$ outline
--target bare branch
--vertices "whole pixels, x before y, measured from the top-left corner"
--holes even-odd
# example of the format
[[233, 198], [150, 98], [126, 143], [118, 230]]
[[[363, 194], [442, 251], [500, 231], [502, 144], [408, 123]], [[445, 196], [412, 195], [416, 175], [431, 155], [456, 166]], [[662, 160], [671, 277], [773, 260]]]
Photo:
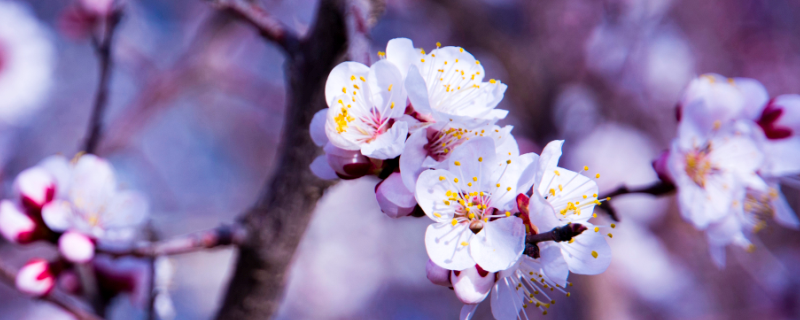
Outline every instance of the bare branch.
[[255, 27], [263, 37], [277, 44], [288, 53], [293, 54], [298, 48], [299, 36], [285, 26], [279, 21], [273, 17], [264, 9], [256, 3], [252, 1], [232, 0], [212, 0], [212, 5], [221, 10], [226, 10], [234, 14], [244, 21]]
[[[58, 292], [54, 291], [49, 294], [39, 298], [39, 300], [46, 301], [59, 307], [64, 311], [72, 315], [79, 320], [99, 320], [103, 319], [77, 306], [64, 295], [63, 295]], [[12, 288], [16, 288], [15, 284], [17, 271], [13, 268], [0, 261], [0, 279]]]
[[598, 199], [608, 199], [596, 207], [605, 210], [614, 221], [619, 221], [619, 218], [610, 203], [610, 198], [622, 195], [635, 193], [648, 194], [655, 196], [659, 196], [668, 194], [676, 190], [674, 185], [672, 183], [663, 181], [660, 180], [652, 185], [634, 189], [630, 189], [626, 186], [621, 186], [615, 190], [605, 195], [601, 195]]
[[151, 242], [133, 249], [127, 250], [110, 250], [98, 248], [98, 252], [116, 257], [128, 256], [143, 257], [153, 257], [182, 254], [223, 246], [234, 245], [240, 245], [245, 241], [247, 232], [241, 225], [226, 225], [212, 229], [202, 231], [181, 237], [160, 242]]
[[97, 93], [95, 99], [92, 113], [89, 124], [87, 136], [83, 150], [87, 153], [94, 153], [100, 140], [102, 134], [103, 128], [102, 122], [108, 100], [108, 89], [110, 80], [112, 64], [112, 44], [116, 29], [122, 17], [122, 10], [115, 10], [106, 20], [105, 27], [100, 39], [93, 38], [93, 44], [99, 60], [100, 72], [100, 76]]

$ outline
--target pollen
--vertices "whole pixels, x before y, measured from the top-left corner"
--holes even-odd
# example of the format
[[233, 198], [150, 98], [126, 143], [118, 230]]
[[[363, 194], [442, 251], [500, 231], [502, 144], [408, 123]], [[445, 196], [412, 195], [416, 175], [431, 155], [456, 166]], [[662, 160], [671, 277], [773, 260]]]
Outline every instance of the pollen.
[[506, 211], [505, 213], [506, 217], [510, 217], [511, 215], [510, 211]]
[[380, 51], [378, 52], [378, 56], [382, 58], [385, 57], [386, 54], [384, 53], [386, 52]]
[[482, 159], [484, 158], [480, 157], [478, 159], [479, 162], [482, 162]]
[[454, 182], [457, 183], [458, 183], [459, 179], [458, 181], [458, 178], [454, 178]]
[[439, 179], [441, 181], [445, 180], [446, 178], [444, 176], [440, 176]]
[[595, 257], [595, 260], [598, 256], [598, 253], [596, 251], [592, 251], [591, 253], [594, 259]]
[[599, 227], [595, 227], [594, 230], [595, 232], [599, 232], [600, 228]]
[[393, 87], [393, 84], [390, 84], [388, 88], [388, 90], [390, 93]]
[[425, 61], [425, 60], [423, 57], [420, 61], [424, 63]]
[[510, 159], [505, 162], [508, 164], [512, 163], [511, 162], [511, 160]]
[[600, 178], [600, 174], [598, 174], [600, 173], [596, 174], [596, 178]]
[[491, 79], [488, 81], [492, 84], [495, 84], [497, 81], [495, 79]]
[[477, 182], [478, 180], [478, 178], [477, 177], [473, 177], [473, 181]]
[[363, 82], [365, 82], [366, 81], [364, 77], [362, 76], [360, 76], [359, 79]]
[[440, 42], [436, 42], [436, 46], [437, 48], [441, 47], [441, 43]]
[[608, 233], [608, 237], [611, 238], [613, 238], [613, 234], [612, 233]]
[[506, 187], [508, 188], [505, 190], [510, 191], [513, 189], [511, 187]]
[[471, 184], [473, 183], [469, 182], [466, 184], [470, 187], [473, 185]]
[[457, 166], [460, 166], [461, 165], [460, 161], [456, 161], [453, 163]]
[[584, 168], [584, 171], [588, 171], [589, 170], [588, 166], [584, 166], [583, 170]]
[[474, 219], [475, 217], [474, 213], [469, 213], [468, 218], [470, 219]]
[[611, 224], [610, 225], [611, 228], [615, 228], [617, 226], [613, 223]]
[[434, 212], [433, 215], [439, 218], [441, 218], [441, 214]]
[[390, 109], [393, 109], [395, 105], [395, 104], [393, 101], [390, 105]]
[[499, 184], [496, 184], [497, 189], [498, 188], [502, 185], [498, 183]]
[[554, 172], [556, 176], [560, 176], [560, 172], [557, 170], [554, 171]]
[[451, 222], [451, 223], [454, 227], [458, 222], [457, 219], [454, 218]]
[[467, 246], [468, 244], [468, 242], [464, 241], [462, 241], [461, 244], [463, 246]]
[[351, 81], [355, 81], [356, 78], [355, 75], [352, 75], [351, 77]]

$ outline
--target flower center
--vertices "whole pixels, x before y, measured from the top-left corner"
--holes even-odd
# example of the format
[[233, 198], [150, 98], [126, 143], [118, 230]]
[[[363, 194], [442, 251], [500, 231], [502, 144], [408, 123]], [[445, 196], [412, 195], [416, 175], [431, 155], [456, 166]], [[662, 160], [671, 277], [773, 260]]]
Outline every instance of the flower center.
[[473, 131], [460, 128], [448, 128], [440, 131], [434, 131], [432, 130], [428, 132], [428, 137], [429, 143], [424, 147], [428, 151], [428, 155], [435, 160], [440, 162], [446, 159], [451, 150], [466, 141], [469, 138], [467, 134]]
[[747, 218], [752, 218], [754, 221], [750, 221], [753, 225], [753, 232], [756, 233], [766, 227], [766, 221], [773, 218], [775, 213], [775, 209], [772, 204], [772, 200], [778, 197], [778, 191], [771, 187], [768, 193], [759, 192], [748, 189], [745, 196], [744, 205], [745, 212], [751, 215]]
[[685, 155], [685, 164], [686, 162], [685, 170], [687, 174], [698, 186], [703, 187], [705, 186], [708, 175], [712, 173], [714, 170], [709, 158], [709, 154], [711, 150], [710, 146], [705, 147], [707, 148], [693, 150]]

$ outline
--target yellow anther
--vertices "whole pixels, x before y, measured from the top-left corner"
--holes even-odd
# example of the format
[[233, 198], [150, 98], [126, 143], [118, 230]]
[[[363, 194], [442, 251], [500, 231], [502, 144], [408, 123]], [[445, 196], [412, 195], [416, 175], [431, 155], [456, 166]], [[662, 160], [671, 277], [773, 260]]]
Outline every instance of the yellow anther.
[[379, 58], [380, 57], [385, 57], [386, 54], [384, 53], [386, 52], [380, 51], [378, 53]]
[[616, 225], [613, 223], [611, 223], [610, 226], [611, 228], [615, 228]]
[[466, 184], [470, 187], [473, 185], [471, 184], [473, 183], [469, 182]]
[[511, 215], [510, 211], [505, 211], [505, 215], [508, 217], [512, 216]]
[[575, 238], [571, 239], [567, 242], [571, 244], [574, 243], [575, 240], [573, 239]]
[[596, 259], [598, 257], [598, 253], [596, 251], [592, 251], [591, 253], [594, 258]]
[[473, 181], [477, 182], [478, 180], [478, 178], [477, 177], [473, 177]]
[[555, 190], [556, 189], [552, 188], [550, 190], [550, 195], [553, 196], [555, 195]]
[[459, 48], [460, 50], [460, 52], [464, 52], [464, 49], [463, 48]]
[[345, 87], [343, 87], [342, 92], [345, 93], [347, 92]]
[[482, 157], [479, 157], [478, 160], [480, 162], [482, 162]]
[[442, 217], [441, 214], [435, 212], [432, 214], [438, 218], [441, 218]]
[[583, 170], [584, 168], [584, 171], [588, 171], [589, 170], [588, 166], [584, 166]]
[[451, 222], [451, 223], [454, 227], [458, 222], [457, 219], [454, 218]]
[[441, 43], [440, 42], [436, 42], [436, 46], [437, 48], [441, 47]]
[[423, 62], [424, 64], [425, 61], [424, 57], [423, 59], [422, 57], [421, 62]]
[[610, 238], [614, 238], [613, 237], [612, 233], [608, 233], [608, 237]]
[[505, 190], [510, 191], [513, 189], [511, 187], [506, 187], [508, 188]]
[[362, 76], [360, 76], [359, 79], [363, 82], [365, 82], [365, 78]]
[[596, 199], [597, 195], [596, 193], [592, 195], [594, 196], [592, 197], [595, 197]]
[[446, 178], [444, 176], [440, 176], [439, 179], [441, 181], [445, 180]]
[[395, 104], [393, 101], [390, 105], [390, 109], [393, 109], [395, 105]]
[[488, 81], [492, 84], [495, 84], [496, 82], [496, 80], [495, 79], [491, 79]]
[[496, 184], [497, 189], [498, 188], [502, 185], [498, 183], [499, 184]]
[[479, 65], [480, 63], [480, 62], [476, 60], [476, 64]]
[[511, 160], [510, 159], [505, 162], [508, 164], [512, 163], [511, 162]]
[[460, 161], [456, 161], [453, 163], [457, 166], [460, 166], [461, 165]]
[[473, 213], [469, 213], [468, 218], [470, 219], [474, 219], [475, 215]]
[[594, 230], [595, 232], [599, 232], [600, 228], [599, 227], [595, 227]]
[[599, 172], [597, 175], [596, 173], [596, 178], [599, 178], [600, 176]]
[[388, 88], [388, 90], [390, 93], [393, 87], [393, 84], [390, 84]]
[[458, 181], [458, 178], [454, 178], [454, 182], [457, 183], [458, 183], [459, 179]]
[[568, 291], [566, 294], [566, 297], [570, 297], [571, 295], [570, 291], [569, 293]]
[[554, 170], [555, 175], [560, 176], [560, 172], [558, 170]]
[[461, 243], [462, 246], [466, 246], [469, 244], [467, 242], [463, 241]]
[[585, 195], [581, 196], [584, 198], [582, 199], [586, 199], [589, 198]]

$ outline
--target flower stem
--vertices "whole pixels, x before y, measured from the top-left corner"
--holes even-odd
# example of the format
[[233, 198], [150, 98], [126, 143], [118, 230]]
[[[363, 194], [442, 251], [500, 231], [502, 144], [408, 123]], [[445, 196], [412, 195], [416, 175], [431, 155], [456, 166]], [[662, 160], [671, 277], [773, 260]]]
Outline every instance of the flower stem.
[[[601, 195], [598, 199], [606, 199], [622, 195], [638, 193], [647, 194], [658, 196], [669, 194], [675, 190], [675, 186], [671, 183], [660, 180], [659, 181], [648, 186], [631, 189], [624, 185], [619, 187], [615, 190], [605, 195]], [[603, 202], [599, 205], [597, 207], [605, 210], [614, 221], [619, 221], [619, 218], [612, 206], [611, 206], [610, 199]]]
[[100, 39], [93, 37], [93, 43], [95, 51], [98, 56], [100, 72], [100, 78], [88, 129], [87, 136], [83, 150], [87, 153], [95, 153], [101, 137], [103, 129], [102, 121], [108, 101], [108, 91], [110, 80], [112, 64], [112, 43], [116, 28], [120, 21], [122, 16], [122, 10], [115, 10], [107, 19]]

